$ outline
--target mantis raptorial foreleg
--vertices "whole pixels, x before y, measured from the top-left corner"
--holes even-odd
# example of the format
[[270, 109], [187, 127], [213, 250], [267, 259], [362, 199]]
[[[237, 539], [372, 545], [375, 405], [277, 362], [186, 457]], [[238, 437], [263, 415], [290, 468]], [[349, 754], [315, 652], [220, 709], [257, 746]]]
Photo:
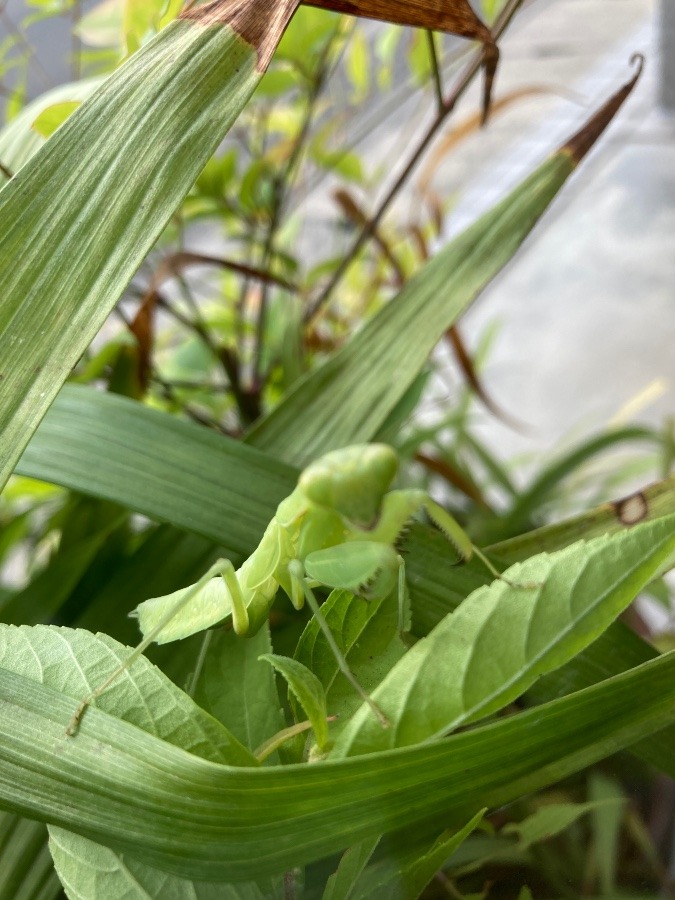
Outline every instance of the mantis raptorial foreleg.
[[279, 586], [299, 610], [306, 601], [316, 615], [343, 672], [384, 725], [384, 717], [354, 677], [327, 626], [310, 587], [314, 584], [347, 589], [366, 599], [383, 598], [398, 590], [401, 629], [405, 619], [405, 581], [403, 561], [396, 548], [411, 519], [424, 511], [465, 560], [476, 554], [494, 576], [502, 578], [452, 517], [422, 490], [389, 490], [399, 465], [396, 452], [384, 444], [351, 446], [322, 456], [301, 474], [296, 489], [279, 506], [258, 547], [237, 571], [228, 560], [219, 561], [194, 585], [170, 595], [145, 601], [136, 609], [144, 640], [118, 670], [80, 702], [66, 732], [73, 734], [85, 709], [151, 644], [176, 640], [209, 628], [229, 618], [237, 635], [254, 635], [266, 621]]

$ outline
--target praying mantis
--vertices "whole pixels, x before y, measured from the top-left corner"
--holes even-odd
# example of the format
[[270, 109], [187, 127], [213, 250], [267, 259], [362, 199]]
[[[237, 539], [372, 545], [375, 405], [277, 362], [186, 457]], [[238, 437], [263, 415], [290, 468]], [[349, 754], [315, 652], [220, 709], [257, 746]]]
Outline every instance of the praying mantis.
[[266, 621], [280, 586], [298, 611], [307, 601], [324, 633], [342, 671], [385, 728], [388, 722], [353, 675], [319, 609], [312, 588], [318, 586], [345, 589], [367, 600], [386, 597], [397, 588], [401, 612], [405, 601], [405, 577], [403, 560], [396, 545], [412, 519], [423, 511], [466, 561], [476, 554], [497, 578], [501, 577], [451, 515], [421, 489], [389, 490], [400, 466], [395, 450], [384, 444], [360, 444], [329, 452], [308, 466], [300, 475], [296, 488], [278, 507], [257, 548], [237, 571], [228, 559], [219, 560], [192, 586], [141, 603], [136, 611], [143, 639], [126, 662], [101, 685], [81, 701], [66, 731], [73, 735], [87, 706], [94, 700], [153, 642], [162, 643], [182, 639], [230, 619], [236, 635], [254, 636]]

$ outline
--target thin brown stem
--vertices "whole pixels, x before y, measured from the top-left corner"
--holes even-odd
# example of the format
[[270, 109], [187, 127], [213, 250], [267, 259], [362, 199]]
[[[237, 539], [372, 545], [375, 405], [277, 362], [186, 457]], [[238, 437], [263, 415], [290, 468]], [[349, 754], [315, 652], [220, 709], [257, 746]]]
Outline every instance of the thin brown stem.
[[434, 32], [430, 30], [426, 30], [429, 54], [437, 103], [437, 110], [440, 112], [443, 108], [444, 98], [441, 72], [441, 68], [438, 57], [435, 40], [435, 36]]
[[[308, 305], [304, 317], [305, 324], [311, 321], [325, 305], [364, 245], [371, 239], [381, 220], [402, 188], [407, 182], [427, 149], [485, 62], [494, 51], [490, 46], [482, 45], [475, 53], [448, 96], [443, 100], [441, 108], [409, 156], [401, 172], [383, 198], [375, 212], [361, 230], [324, 288], [316, 299]], [[493, 30], [495, 42], [506, 29], [524, 0], [510, 0], [498, 18]]]

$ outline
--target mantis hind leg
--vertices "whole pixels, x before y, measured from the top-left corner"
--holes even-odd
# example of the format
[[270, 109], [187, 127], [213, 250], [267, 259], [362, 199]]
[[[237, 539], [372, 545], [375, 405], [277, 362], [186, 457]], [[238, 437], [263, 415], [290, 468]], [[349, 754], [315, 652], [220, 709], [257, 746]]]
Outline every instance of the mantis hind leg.
[[325, 637], [342, 673], [362, 699], [370, 708], [383, 728], [388, 728], [390, 723], [386, 717], [359, 682], [353, 674], [322, 613], [319, 605], [305, 575], [302, 564], [299, 560], [294, 560], [289, 563], [289, 572], [293, 589], [293, 593], [296, 599], [301, 591], [303, 595]]

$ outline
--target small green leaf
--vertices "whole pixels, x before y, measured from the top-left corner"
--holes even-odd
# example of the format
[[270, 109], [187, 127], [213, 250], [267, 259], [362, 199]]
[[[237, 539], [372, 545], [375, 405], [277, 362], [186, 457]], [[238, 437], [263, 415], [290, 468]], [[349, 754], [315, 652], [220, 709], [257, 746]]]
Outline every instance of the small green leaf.
[[80, 105], [80, 101], [65, 101], [48, 107], [40, 113], [33, 123], [33, 127], [43, 138], [48, 138], [53, 134]]
[[565, 803], [547, 804], [519, 823], [510, 823], [503, 828], [501, 833], [517, 835], [520, 849], [526, 850], [535, 844], [553, 838], [568, 828], [575, 822], [585, 815], [608, 803], [615, 804], [622, 800], [613, 799], [609, 800], [592, 801], [584, 803]]
[[380, 837], [376, 836], [353, 846], [346, 850], [341, 859], [337, 870], [329, 877], [321, 900], [350, 900], [359, 877], [363, 871], [379, 842]]
[[262, 660], [262, 654], [272, 650], [269, 628], [266, 624], [256, 635], [243, 640], [230, 629], [218, 629], [211, 632], [207, 651], [192, 694], [196, 703], [220, 721], [252, 752], [269, 737], [282, 729], [284, 725], [273, 672]]
[[345, 70], [354, 90], [351, 98], [353, 103], [361, 103], [367, 95], [370, 87], [370, 49], [365, 33], [362, 28], [357, 26], [347, 46], [345, 53]]
[[392, 856], [385, 857], [380, 863], [366, 869], [349, 896], [350, 900], [368, 900], [372, 897], [386, 897], [390, 900], [417, 900], [436, 873], [464, 841], [481, 823], [487, 810], [480, 810], [460, 831], [444, 832], [424, 854], [417, 854], [411, 859], [405, 857], [402, 861]]
[[260, 658], [269, 662], [286, 680], [290, 689], [301, 704], [312, 726], [319, 749], [323, 752], [328, 744], [327, 709], [325, 693], [320, 681], [306, 666], [291, 658], [273, 654], [264, 654]]
[[[357, 679], [367, 692], [372, 692], [391, 668], [403, 655], [406, 649], [398, 635], [398, 605], [395, 596], [367, 601], [343, 590], [333, 590], [321, 608], [324, 618]], [[339, 717], [333, 729], [336, 735], [360, 705], [361, 699], [352, 686], [341, 673], [337, 662], [315, 617], [311, 617], [298, 642], [294, 657], [313, 672], [319, 679], [326, 693], [329, 712]]]

